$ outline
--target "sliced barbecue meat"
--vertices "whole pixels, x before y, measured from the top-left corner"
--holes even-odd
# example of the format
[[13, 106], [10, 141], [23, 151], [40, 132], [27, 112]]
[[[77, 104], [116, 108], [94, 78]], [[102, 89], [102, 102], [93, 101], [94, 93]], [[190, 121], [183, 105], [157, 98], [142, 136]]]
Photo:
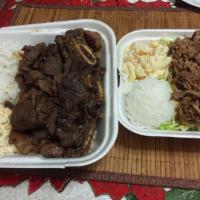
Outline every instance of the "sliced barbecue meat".
[[42, 147], [41, 146], [45, 143], [46, 143], [47, 140], [49, 140], [49, 134], [47, 130], [45, 129], [38, 129], [33, 131], [32, 131], [30, 135], [32, 136], [32, 143], [35, 147], [36, 145], [38, 149]]
[[39, 128], [42, 126], [42, 122], [38, 121], [36, 118], [36, 116], [33, 103], [32, 102], [30, 99], [24, 99], [24, 100], [19, 102], [13, 109], [14, 115], [12, 115], [11, 119], [11, 123], [12, 125], [16, 131], [26, 131], [34, 129]]
[[84, 38], [83, 31], [82, 29], [74, 29], [76, 30], [71, 30], [67, 31], [65, 35], [64, 42], [68, 49], [70, 53], [72, 58], [78, 61], [84, 65], [85, 64], [94, 66], [97, 62], [97, 59], [92, 51], [93, 50], [89, 47]]
[[86, 88], [84, 86], [80, 79], [80, 78], [77, 77], [76, 74], [65, 74], [67, 75], [63, 76], [61, 84], [59, 86], [59, 96], [60, 104], [62, 108], [69, 112], [72, 110], [77, 109], [77, 107], [78, 105], [83, 103], [88, 100], [89, 96], [87, 95], [89, 95]]
[[44, 59], [43, 63], [40, 64], [40, 71], [44, 73], [45, 75], [54, 76], [63, 72], [63, 64], [61, 56], [59, 52], [59, 50], [56, 44], [51, 44], [47, 46], [46, 51], [44, 56], [43, 54]]
[[56, 96], [57, 94], [56, 82], [54, 80], [50, 79], [46, 79], [42, 80], [37, 80], [35, 83], [36, 86], [42, 91], [46, 93], [51, 96]]
[[58, 58], [51, 56], [53, 57], [48, 57], [43, 65], [40, 66], [40, 70], [45, 74], [51, 76], [55, 76], [57, 74], [61, 73], [63, 68], [63, 64], [59, 62], [61, 61], [58, 60]]
[[195, 58], [195, 59], [199, 66], [200, 64], [200, 50], [196, 53]]
[[96, 52], [100, 50], [101, 48], [101, 42], [102, 44], [101, 39], [101, 35], [97, 32], [85, 30], [82, 32], [84, 33], [84, 37], [87, 43], [93, 50], [94, 51]]
[[8, 101], [5, 101], [4, 104], [5, 107], [8, 108], [12, 110], [14, 106], [14, 104]]
[[36, 145], [34, 145], [32, 141], [33, 141], [33, 138], [31, 134], [27, 134], [23, 132], [20, 132], [14, 131], [10, 134], [9, 139], [10, 144], [14, 144], [17, 148], [21, 154], [34, 154], [39, 153], [39, 150]]
[[28, 70], [29, 69], [28, 65], [29, 66], [34, 69], [38, 69], [38, 67], [39, 67], [37, 62], [39, 61], [37, 60], [41, 54], [45, 51], [46, 46], [45, 43], [40, 43], [34, 46], [24, 46], [22, 50], [24, 51], [23, 58], [20, 63], [20, 69], [24, 70]]
[[60, 138], [61, 141], [63, 146], [68, 147], [79, 146], [83, 145], [84, 140], [84, 136], [82, 132], [82, 130], [84, 127], [84, 119], [85, 115], [83, 107], [84, 108], [86, 104], [86, 103], [89, 99], [88, 93], [86, 89], [79, 79], [78, 78], [76, 74], [66, 74], [63, 78], [61, 84], [59, 88], [59, 100], [60, 104], [59, 115], [57, 123], [56, 135]]
[[60, 144], [52, 142], [48, 142], [42, 146], [41, 147], [40, 153], [45, 156], [48, 157], [63, 157], [64, 155], [64, 149]]
[[58, 115], [58, 111], [56, 107], [55, 108], [54, 107], [52, 111], [48, 116], [48, 117], [46, 121], [46, 127], [48, 131], [51, 135], [54, 135], [56, 128], [56, 122]]
[[40, 119], [42, 121], [46, 124], [47, 124], [47, 120], [51, 114], [55, 109], [56, 107], [57, 109], [57, 99], [52, 97], [50, 97], [44, 93], [39, 93], [37, 96], [35, 107], [35, 110], [37, 114], [39, 120]]
[[11, 121], [13, 132], [10, 137], [10, 143], [14, 144], [22, 154], [39, 153], [47, 157], [76, 157], [84, 155], [89, 151], [95, 131], [97, 119], [102, 116], [102, 107], [104, 100], [103, 84], [104, 70], [99, 62], [100, 58], [95, 56], [100, 53], [101, 45], [101, 38], [98, 33], [89, 31], [84, 32], [83, 29], [68, 30], [65, 35], [58, 35], [55, 39], [56, 43], [47, 45], [40, 43], [34, 46], [25, 46], [23, 49], [24, 53], [19, 66], [19, 70], [16, 79], [20, 88], [19, 102], [13, 106], [12, 110]]
[[64, 73], [66, 74], [70, 73], [70, 70], [71, 72], [73, 68], [76, 67], [77, 63], [73, 63], [75, 62], [70, 58], [66, 60], [64, 64]]
[[55, 38], [55, 42], [56, 42], [60, 50], [61, 55], [64, 60], [67, 60], [70, 56], [68, 52], [68, 50], [64, 42], [65, 37], [62, 35], [57, 35]]
[[44, 126], [44, 122], [43, 121], [39, 119], [35, 110], [36, 102], [37, 91], [33, 89], [32, 91], [31, 89], [28, 93], [22, 94], [21, 93], [20, 99], [17, 104], [13, 107], [11, 118], [11, 124], [15, 131], [29, 131], [31, 130], [40, 128]]
[[79, 157], [83, 155], [87, 152], [88, 152], [88, 148], [68, 148], [66, 149], [65, 150], [63, 156], [64, 157], [68, 158], [75, 157]]
[[70, 121], [70, 119], [66, 119], [62, 118], [57, 121], [59, 121], [58, 124], [56, 131], [56, 135], [57, 135], [61, 142], [62, 146], [67, 147], [81, 147], [83, 145], [84, 141], [84, 136], [82, 132], [83, 125], [79, 125], [79, 127], [76, 126], [73, 121]]
[[36, 70], [33, 70], [32, 69], [28, 70], [29, 71], [23, 73], [23, 75], [21, 75], [26, 84], [33, 84], [37, 81], [40, 80], [44, 80], [46, 78], [40, 71]]
[[39, 130], [39, 131], [33, 133], [27, 134], [23, 132], [17, 132], [15, 131], [11, 133], [9, 140], [10, 144], [14, 144], [18, 149], [20, 153], [25, 154], [33, 154], [40, 153], [45, 156], [48, 157], [63, 157], [64, 155], [64, 148], [62, 147], [57, 143], [53, 142], [49, 139], [48, 138], [48, 133], [44, 131]]
[[196, 41], [200, 41], [200, 31], [198, 30], [199, 31], [195, 31], [192, 37], [192, 40]]
[[27, 87], [27, 84], [26, 86], [25, 81], [22, 75], [18, 73], [15, 78], [16, 82], [17, 82], [19, 87], [21, 91], [25, 91]]

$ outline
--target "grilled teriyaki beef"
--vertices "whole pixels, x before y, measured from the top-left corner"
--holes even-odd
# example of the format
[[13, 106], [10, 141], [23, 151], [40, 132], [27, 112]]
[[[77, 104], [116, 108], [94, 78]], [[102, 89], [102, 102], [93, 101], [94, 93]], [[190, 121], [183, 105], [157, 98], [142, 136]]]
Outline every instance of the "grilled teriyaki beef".
[[104, 74], [104, 70], [99, 61], [99, 57], [101, 48], [101, 38], [100, 34], [96, 32], [86, 31], [82, 29], [68, 30], [64, 35], [57, 35], [54, 44], [45, 45], [44, 43], [40, 43], [34, 46], [23, 46], [24, 53], [21, 61], [16, 79], [21, 90], [18, 103], [13, 108], [11, 119], [13, 130], [10, 136], [10, 143], [15, 144], [19, 151], [23, 154], [38, 153], [48, 157], [74, 157], [83, 155], [88, 152], [96, 127], [97, 119], [102, 117], [102, 107], [104, 100], [103, 80]]

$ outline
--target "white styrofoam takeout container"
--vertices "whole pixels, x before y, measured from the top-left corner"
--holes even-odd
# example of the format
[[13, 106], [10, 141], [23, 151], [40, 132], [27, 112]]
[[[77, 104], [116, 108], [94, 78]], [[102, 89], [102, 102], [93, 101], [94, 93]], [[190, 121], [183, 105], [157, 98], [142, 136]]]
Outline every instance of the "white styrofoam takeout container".
[[[178, 37], [191, 36], [195, 30], [190, 30], [170, 29], [162, 29], [152, 30], [146, 29], [144, 30], [140, 30], [132, 32], [129, 33], [122, 38], [120, 40], [117, 45], [117, 66], [120, 72], [120, 70], [123, 62], [123, 58], [124, 50], [125, 46], [131, 43], [139, 42], [143, 43], [147, 43], [149, 41], [153, 40], [157, 40], [161, 38], [166, 37], [174, 39]], [[133, 125], [127, 118], [124, 109], [124, 103], [123, 86], [124, 82], [120, 76], [120, 82], [118, 94], [118, 100], [119, 106], [118, 104], [119, 112], [119, 120], [124, 127], [125, 127], [129, 130], [137, 134], [145, 136], [164, 137], [189, 138], [200, 138], [200, 132], [196, 131], [170, 131], [151, 129], [136, 125]]]
[[32, 156], [28, 155], [28, 156], [19, 155], [11, 156], [7, 156], [0, 159], [0, 168], [58, 168], [73, 167], [84, 166], [95, 162], [103, 157], [110, 150], [114, 143], [116, 139], [118, 131], [118, 122], [117, 101], [117, 79], [116, 54], [116, 40], [115, 35], [111, 28], [107, 25], [99, 21], [93, 20], [71, 20], [73, 21], [58, 22], [41, 24], [18, 26], [0, 29], [0, 41], [9, 40], [17, 40], [22, 46], [26, 44], [34, 45], [39, 42], [43, 42], [50, 43], [54, 42], [55, 35], [60, 34], [64, 34], [66, 30], [77, 28], [83, 28], [88, 30], [92, 30], [96, 31], [100, 33], [102, 37], [102, 57], [101, 62], [105, 69], [104, 83], [105, 95], [104, 118], [98, 123], [93, 145], [91, 151], [87, 155], [77, 158], [46, 158], [40, 155]]
[[191, 138], [200, 138], [200, 132], [180, 131], [164, 131], [135, 126], [130, 123], [126, 117], [124, 110], [123, 99], [123, 82], [121, 78], [119, 87], [117, 89], [117, 68], [120, 70], [123, 60], [123, 55], [124, 47], [128, 44], [136, 42], [140, 42], [145, 43], [151, 40], [156, 40], [165, 37], [176, 38], [182, 36], [191, 36], [195, 30], [165, 29], [149, 30], [148, 29], [135, 31], [127, 34], [119, 41], [116, 49], [116, 42], [115, 35], [109, 26], [97, 20], [74, 20], [70, 21], [49, 23], [6, 27], [0, 29], [0, 41], [11, 38], [16, 39], [24, 44], [34, 44], [41, 41], [48, 43], [54, 40], [55, 35], [63, 33], [68, 29], [81, 28], [98, 31], [102, 35], [103, 41], [103, 50], [102, 52], [105, 59], [101, 60], [106, 68], [105, 83], [106, 101], [104, 122], [99, 125], [96, 138], [95, 137], [94, 146], [89, 154], [80, 158], [45, 158], [41, 156], [16, 156], [1, 158], [0, 161], [0, 167], [9, 168], [60, 168], [82, 166], [90, 164], [100, 159], [110, 150], [116, 139], [118, 130], [118, 118], [122, 125], [134, 133], [145, 136], [166, 137]]
[[181, 0], [184, 2], [190, 5], [195, 7], [200, 8], [200, 1], [198, 0]]

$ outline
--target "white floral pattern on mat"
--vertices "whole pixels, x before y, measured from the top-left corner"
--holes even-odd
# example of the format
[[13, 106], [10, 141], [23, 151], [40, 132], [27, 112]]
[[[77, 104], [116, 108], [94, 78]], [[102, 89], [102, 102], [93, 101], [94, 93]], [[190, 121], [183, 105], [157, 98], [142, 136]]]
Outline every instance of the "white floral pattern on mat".
[[173, 190], [170, 188], [165, 188], [163, 189], [167, 192]]
[[11, 186], [4, 187], [0, 187], [0, 200], [29, 200], [112, 200], [110, 196], [106, 195], [101, 195], [97, 197], [95, 197], [95, 195], [89, 183], [87, 182], [80, 183], [76, 181], [70, 181], [64, 190], [60, 193], [59, 193], [51, 187], [51, 185], [49, 181], [45, 183], [42, 187], [35, 192], [30, 195], [29, 196], [27, 191], [28, 185], [28, 181], [25, 181], [15, 187], [9, 187]]
[[[158, 0], [126, 0], [130, 3], [135, 3], [139, 1], [146, 2], [154, 2]], [[162, 0], [160, 1], [167, 2], [173, 2], [173, 0]]]

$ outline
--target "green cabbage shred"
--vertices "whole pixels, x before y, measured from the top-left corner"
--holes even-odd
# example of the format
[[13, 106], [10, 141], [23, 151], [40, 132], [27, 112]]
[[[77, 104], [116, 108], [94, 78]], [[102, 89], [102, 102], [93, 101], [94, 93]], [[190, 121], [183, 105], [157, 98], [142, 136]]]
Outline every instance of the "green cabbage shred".
[[159, 128], [160, 130], [164, 130], [179, 131], [199, 131], [200, 129], [199, 127], [192, 127], [185, 125], [183, 125], [175, 121], [175, 119], [172, 120], [165, 123], [160, 124]]

